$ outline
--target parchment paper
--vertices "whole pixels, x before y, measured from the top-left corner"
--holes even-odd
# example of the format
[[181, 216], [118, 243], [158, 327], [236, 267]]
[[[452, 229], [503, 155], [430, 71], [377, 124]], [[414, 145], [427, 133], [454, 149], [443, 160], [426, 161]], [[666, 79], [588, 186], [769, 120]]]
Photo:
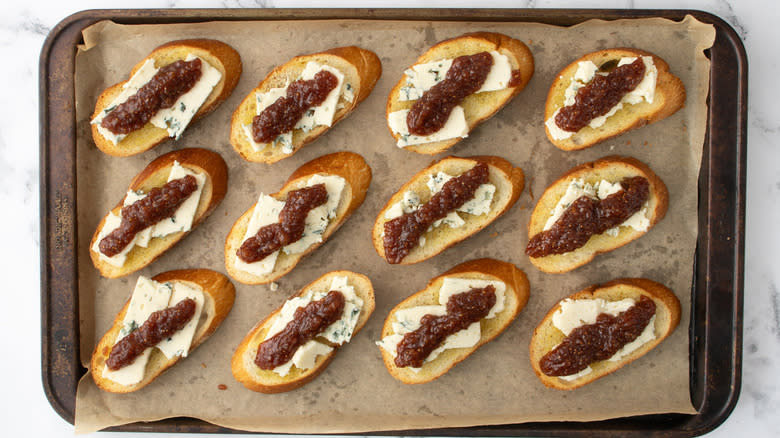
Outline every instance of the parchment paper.
[[[697, 184], [705, 130], [709, 64], [702, 52], [714, 42], [714, 29], [689, 17], [681, 23], [660, 19], [593, 21], [569, 28], [537, 24], [346, 20], [339, 21], [225, 22], [167, 25], [119, 25], [103, 21], [84, 31], [85, 46], [76, 56], [78, 191], [79, 279], [82, 362], [87, 365], [94, 346], [128, 297], [139, 274], [150, 276], [174, 268], [210, 268], [224, 273], [224, 240], [235, 219], [254, 203], [260, 191], [276, 192], [294, 169], [317, 156], [343, 149], [362, 153], [374, 171], [367, 200], [334, 236], [279, 282], [276, 292], [267, 287], [238, 284], [234, 309], [212, 338], [146, 388], [128, 395], [109, 394], [97, 389], [88, 373], [78, 384], [75, 431], [88, 432], [114, 425], [179, 416], [195, 417], [223, 426], [253, 431], [308, 433], [349, 432], [483, 425], [555, 420], [583, 421], [652, 413], [696, 413], [690, 400], [688, 333], [694, 253], [697, 234]], [[526, 42], [535, 57], [536, 73], [527, 87], [508, 105], [449, 152], [459, 156], [490, 154], [503, 156], [526, 171], [526, 188], [517, 204], [507, 214], [470, 239], [428, 261], [411, 266], [390, 266], [375, 253], [370, 241], [371, 226], [380, 207], [406, 181], [433, 159], [396, 148], [385, 124], [385, 102], [390, 89], [419, 54], [438, 41], [477, 30], [499, 31]], [[409, 386], [394, 380], [384, 368], [376, 342], [389, 309], [409, 295], [425, 287], [428, 280], [462, 261], [485, 256], [513, 262], [527, 273], [531, 286], [530, 302], [503, 334], [433, 383]], [[548, 390], [536, 378], [529, 363], [528, 346], [533, 328], [556, 301], [589, 285], [625, 276], [645, 277], [667, 284], [682, 301], [682, 320], [674, 334], [646, 356], [611, 375], [575, 391]], [[559, 275], [544, 274], [531, 265], [524, 253], [529, 214], [543, 189], [572, 166], [612, 154], [630, 155], [648, 163], [669, 187], [670, 201], [666, 218], [642, 238], [575, 271]], [[217, 38], [235, 47], [242, 56], [244, 70], [235, 92], [213, 114], [189, 127], [179, 141], [171, 141], [138, 156], [123, 159], [104, 155], [92, 144], [88, 122], [98, 94], [107, 86], [126, 79], [131, 67], [159, 45], [172, 40], [193, 37]], [[383, 63], [383, 75], [370, 97], [348, 118], [294, 156], [271, 166], [244, 162], [228, 143], [230, 115], [244, 97], [273, 67], [296, 55], [352, 44], [376, 51]], [[101, 278], [88, 257], [88, 243], [100, 219], [123, 195], [132, 177], [154, 158], [175, 148], [206, 147], [222, 154], [231, 170], [227, 198], [201, 226], [150, 266], [137, 273], [115, 281]], [[229, 358], [247, 331], [300, 287], [326, 272], [346, 268], [366, 274], [375, 284], [377, 308], [366, 326], [317, 379], [296, 391], [273, 395], [254, 393], [232, 379]], [[545, 139], [542, 111], [549, 87], [557, 71], [586, 52], [618, 46], [638, 47], [655, 53], [665, 59], [687, 88], [686, 107], [669, 118], [584, 151], [563, 153]]]

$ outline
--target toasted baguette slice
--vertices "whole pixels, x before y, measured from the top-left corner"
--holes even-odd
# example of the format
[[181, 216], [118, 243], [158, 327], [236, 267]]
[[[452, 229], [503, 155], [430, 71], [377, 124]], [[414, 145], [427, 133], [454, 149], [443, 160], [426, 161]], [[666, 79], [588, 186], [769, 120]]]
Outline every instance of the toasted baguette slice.
[[[165, 236], [152, 238], [147, 247], [134, 246], [130, 251], [124, 264], [120, 267], [116, 267], [101, 259], [100, 254], [92, 249], [106, 221], [108, 214], [99, 223], [90, 243], [90, 255], [93, 263], [104, 277], [115, 278], [127, 275], [148, 265], [183, 238], [213, 211], [223, 199], [227, 190], [228, 176], [227, 165], [219, 154], [205, 149], [195, 148], [186, 148], [162, 155], [153, 161], [131, 181], [128, 190], [147, 192], [154, 188], [163, 186], [166, 182], [175, 161], [179, 162], [181, 166], [207, 176], [190, 231], [173, 233]], [[123, 205], [124, 196], [111, 211], [118, 216]]]
[[624, 57], [651, 56], [658, 72], [653, 103], [643, 101], [637, 104], [625, 104], [601, 126], [596, 129], [586, 126], [567, 139], [556, 140], [546, 125], [545, 130], [550, 141], [557, 147], [563, 150], [577, 150], [587, 148], [605, 140], [665, 118], [671, 115], [684, 106], [686, 95], [685, 88], [681, 80], [669, 72], [669, 66], [664, 60], [653, 54], [642, 50], [627, 48], [614, 48], [587, 54], [568, 65], [558, 74], [550, 89], [545, 108], [545, 122], [564, 104], [565, 92], [577, 71], [579, 61], [591, 61], [598, 67], [608, 63], [615, 63]]
[[311, 246], [302, 253], [288, 254], [280, 252], [273, 271], [263, 276], [259, 276], [240, 270], [235, 266], [238, 258], [236, 253], [242, 243], [256, 204], [254, 204], [237, 219], [226, 238], [225, 247], [225, 264], [228, 274], [237, 281], [246, 284], [264, 284], [274, 281], [291, 271], [303, 257], [316, 249], [326, 241], [364, 201], [372, 176], [371, 169], [361, 155], [350, 152], [338, 152], [319, 157], [303, 165], [294, 172], [279, 191], [269, 195], [283, 202], [290, 191], [304, 187], [307, 180], [315, 174], [341, 176], [346, 182], [336, 211], [336, 215], [329, 223], [322, 235], [322, 241]]
[[565, 390], [575, 389], [613, 372], [647, 353], [672, 333], [679, 323], [681, 309], [679, 300], [671, 290], [656, 282], [641, 278], [622, 278], [600, 285], [591, 286], [568, 297], [573, 300], [600, 298], [609, 301], [617, 301], [628, 298], [638, 300], [643, 295], [653, 300], [656, 306], [655, 323], [655, 339], [649, 341], [618, 361], [611, 362], [607, 360], [591, 363], [592, 372], [574, 380], [567, 381], [557, 377], [545, 375], [540, 368], [540, 360], [564, 339], [564, 334], [552, 324], [552, 316], [560, 307], [560, 302], [553, 306], [534, 331], [530, 344], [530, 358], [534, 371], [545, 386]]
[[[222, 77], [193, 117], [191, 122], [200, 119], [212, 111], [231, 94], [237, 84], [242, 71], [241, 57], [236, 50], [221, 41], [207, 39], [175, 40], [157, 48], [133, 68], [127, 78], [131, 78], [147, 59], [154, 59], [156, 67], [160, 68], [179, 60], [183, 60], [190, 54], [198, 56], [220, 71]], [[92, 137], [97, 147], [105, 153], [114, 156], [130, 156], [149, 150], [170, 137], [167, 130], [159, 128], [149, 122], [141, 128], [131, 133], [115, 144], [102, 135], [95, 124], [91, 124]], [[99, 95], [91, 120], [99, 115], [121, 92], [126, 80], [108, 88]]]
[[[508, 57], [512, 69], [520, 72], [520, 82], [515, 86], [500, 90], [477, 93], [466, 97], [459, 105], [464, 108], [465, 117], [469, 132], [496, 113], [521, 91], [523, 90], [534, 74], [534, 58], [527, 46], [522, 42], [503, 34], [488, 32], [474, 32], [440, 42], [421, 55], [413, 65], [422, 64], [488, 51], [496, 51]], [[432, 155], [446, 150], [463, 139], [459, 137], [434, 142], [407, 146], [403, 148], [418, 153]], [[390, 92], [386, 107], [387, 117], [393, 112], [411, 108], [415, 101], [400, 101], [401, 88], [407, 83], [404, 75]], [[390, 133], [397, 142], [401, 136], [390, 128]]]
[[[236, 349], [231, 361], [231, 368], [234, 378], [251, 390], [264, 393], [276, 393], [290, 391], [300, 387], [312, 380], [324, 370], [335, 356], [340, 346], [333, 344], [320, 336], [317, 340], [334, 348], [331, 352], [317, 357], [313, 367], [305, 370], [292, 366], [287, 376], [281, 376], [270, 370], [263, 370], [254, 363], [258, 348], [283, 306], [282, 305], [254, 327], [245, 337]], [[308, 291], [323, 292], [329, 291], [332, 279], [339, 276], [347, 276], [349, 285], [353, 286], [356, 295], [364, 301], [351, 339], [362, 329], [375, 308], [375, 300], [373, 287], [369, 278], [361, 274], [348, 271], [333, 271], [327, 273], [305, 286], [290, 298], [303, 295]]]
[[331, 126], [337, 123], [351, 113], [372, 91], [382, 72], [381, 62], [374, 52], [353, 46], [335, 48], [319, 53], [296, 56], [286, 63], [275, 68], [245, 97], [232, 116], [230, 140], [233, 147], [244, 159], [253, 162], [273, 163], [293, 155], [305, 145], [313, 141], [331, 128], [324, 125], [316, 126], [308, 132], [298, 129], [293, 130], [292, 152], [288, 154], [282, 152], [282, 147], [268, 144], [257, 151], [247, 137], [243, 125], [251, 124], [256, 114], [256, 93], [266, 92], [273, 88], [281, 88], [299, 78], [308, 62], [312, 61], [335, 68], [344, 74], [344, 84], [350, 84], [354, 93], [354, 98], [351, 103], [341, 95]]
[[479, 216], [463, 213], [458, 213], [466, 224], [455, 229], [444, 224], [424, 233], [425, 242], [424, 246], [415, 246], [399, 264], [414, 264], [430, 258], [440, 253], [449, 247], [475, 234], [510, 209], [518, 199], [524, 187], [524, 175], [522, 171], [503, 158], [495, 156], [477, 156], [462, 158], [451, 156], [434, 162], [414, 176], [393, 195], [377, 216], [372, 233], [373, 244], [378, 254], [387, 260], [383, 243], [384, 225], [387, 220], [384, 215], [394, 204], [402, 200], [406, 191], [414, 191], [419, 197], [422, 204], [432, 198], [427, 183], [428, 175], [434, 175], [441, 171], [453, 176], [457, 176], [471, 169], [479, 162], [485, 162], [489, 167], [489, 182], [497, 187], [496, 189], [489, 212]]
[[642, 232], [627, 226], [620, 227], [618, 235], [613, 237], [606, 233], [592, 236], [584, 246], [563, 254], [555, 254], [542, 257], [530, 257], [530, 261], [539, 269], [548, 273], [565, 273], [586, 264], [594, 259], [596, 255], [616, 249], [642, 236], [664, 217], [668, 206], [668, 192], [664, 183], [647, 165], [631, 157], [609, 156], [593, 162], [583, 164], [568, 171], [545, 190], [535, 207], [528, 225], [529, 239], [543, 230], [545, 224], [559, 200], [565, 193], [570, 182], [575, 179], [582, 179], [587, 183], [594, 183], [603, 179], [615, 183], [627, 177], [642, 176], [650, 182], [650, 193], [646, 202], [647, 214], [650, 224], [647, 231]]
[[[200, 288], [203, 292], [204, 303], [198, 324], [189, 349], [190, 353], [213, 334], [231, 310], [235, 299], [235, 288], [226, 276], [218, 272], [206, 269], [185, 269], [165, 272], [157, 275], [151, 279], [158, 282], [185, 283], [192, 287]], [[124, 318], [130, 303], [129, 298], [114, 320], [113, 325], [96, 346], [91, 359], [90, 369], [93, 378], [98, 387], [108, 392], [125, 393], [136, 391], [151, 383], [159, 375], [182, 359], [181, 355], [168, 359], [158, 348], [153, 348], [148, 362], [145, 369], [143, 380], [136, 384], [130, 385], [120, 384], [102, 376], [103, 369], [122, 327]]]
[[394, 307], [389, 313], [382, 330], [382, 338], [394, 334], [392, 324], [395, 320], [395, 314], [398, 310], [425, 305], [439, 305], [439, 293], [445, 277], [465, 278], [500, 281], [506, 285], [505, 296], [505, 308], [494, 317], [480, 320], [481, 335], [479, 342], [473, 347], [449, 349], [445, 350], [433, 360], [425, 363], [417, 372], [408, 367], [398, 368], [394, 362], [394, 355], [380, 347], [385, 366], [393, 377], [406, 384], [416, 384], [429, 382], [441, 376], [484, 344], [492, 340], [507, 328], [525, 306], [530, 294], [529, 283], [525, 274], [513, 264], [489, 258], [483, 258], [465, 262], [430, 280], [426, 287], [410, 296]]

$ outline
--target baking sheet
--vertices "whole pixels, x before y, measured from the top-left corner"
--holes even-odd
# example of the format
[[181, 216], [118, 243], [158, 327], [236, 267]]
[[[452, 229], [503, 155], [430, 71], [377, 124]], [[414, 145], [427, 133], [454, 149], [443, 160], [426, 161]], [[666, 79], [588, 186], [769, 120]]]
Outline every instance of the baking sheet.
[[[591, 22], [568, 29], [521, 23], [457, 23], [336, 21], [306, 23], [306, 36], [295, 38], [289, 33], [302, 23], [223, 23], [128, 27], [135, 36], [111, 34], [119, 25], [101, 24], [100, 44], [77, 57], [78, 184], [80, 253], [80, 286], [82, 357], [84, 362], [130, 291], [135, 275], [123, 280], [100, 280], [88, 260], [85, 247], [99, 219], [121, 196], [131, 176], [160, 154], [183, 146], [206, 146], [223, 154], [231, 169], [231, 187], [226, 199], [212, 217], [183, 242], [142, 273], [152, 274], [184, 265], [176, 262], [183, 258], [188, 267], [207, 267], [223, 271], [221, 243], [234, 219], [250, 205], [259, 190], [275, 191], [294, 168], [316, 156], [342, 148], [361, 152], [375, 171], [367, 202], [334, 237], [284, 279], [275, 293], [262, 286], [238, 286], [237, 306], [218, 333], [185, 361], [136, 395], [114, 396], [91, 389], [89, 376], [80, 384], [77, 406], [77, 430], [185, 414], [223, 425], [251, 430], [313, 432], [378, 430], [511, 423], [538, 420], [589, 420], [652, 412], [693, 412], [687, 391], [689, 294], [696, 233], [696, 184], [706, 117], [705, 99], [709, 65], [701, 52], [714, 35], [711, 27], [653, 19], [616, 22]], [[471, 30], [498, 30], [527, 42], [536, 58], [536, 76], [518, 98], [451, 151], [460, 155], [491, 153], [504, 156], [526, 171], [529, 189], [510, 213], [480, 234], [436, 258], [413, 267], [388, 266], [373, 252], [368, 238], [375, 213], [402, 183], [431, 159], [395, 149], [383, 123], [384, 99], [404, 68], [433, 42]], [[436, 382], [418, 387], [407, 387], [388, 377], [374, 344], [386, 312], [401, 299], [424, 286], [428, 278], [466, 259], [488, 255], [516, 263], [530, 276], [532, 299], [510, 330]], [[621, 372], [572, 393], [561, 393], [543, 388], [528, 366], [527, 345], [533, 328], [553, 302], [587, 285], [619, 276], [643, 276], [665, 282], [678, 292], [685, 308], [681, 328], [657, 350]], [[631, 155], [648, 162], [671, 189], [668, 217], [645, 237], [570, 274], [551, 276], [536, 271], [517, 247], [525, 246], [527, 217], [539, 192], [570, 166], [612, 153]], [[244, 74], [234, 94], [215, 113], [190, 128], [179, 142], [171, 142], [139, 156], [124, 160], [101, 155], [89, 141], [87, 120], [96, 96], [105, 86], [124, 79], [131, 66], [157, 45], [180, 36], [212, 36], [234, 45], [244, 57]], [[229, 146], [226, 121], [239, 101], [275, 65], [296, 54], [353, 42], [377, 52], [383, 60], [384, 74], [373, 93], [351, 117], [293, 157], [270, 167], [243, 162]], [[229, 357], [245, 332], [299, 286], [336, 267], [366, 272], [377, 287], [377, 311], [369, 324], [316, 381], [290, 394], [266, 396], [247, 391], [230, 378]], [[545, 140], [540, 120], [547, 88], [555, 72], [582, 53], [615, 45], [634, 45], [663, 56], [688, 87], [687, 108], [671, 118], [583, 152], [563, 153]], [[210, 397], [207, 414], [195, 412], [196, 405], [169, 401], [189, 399], [184, 387]], [[264, 34], [263, 47], [245, 38], [246, 34]], [[169, 409], [158, 410], [148, 405], [150, 400], [161, 400]], [[122, 53], [121, 59], [102, 58], [109, 53]], [[405, 288], [392, 279], [404, 275]], [[218, 391], [219, 382], [228, 385], [227, 391]], [[273, 35], [287, 43], [274, 45]], [[572, 39], [584, 44], [574, 48]]]

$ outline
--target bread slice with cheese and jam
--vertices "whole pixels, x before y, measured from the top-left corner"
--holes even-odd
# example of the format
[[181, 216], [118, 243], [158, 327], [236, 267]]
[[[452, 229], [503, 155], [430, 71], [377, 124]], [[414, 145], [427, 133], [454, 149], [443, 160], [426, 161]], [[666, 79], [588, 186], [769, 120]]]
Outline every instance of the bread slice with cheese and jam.
[[237, 51], [227, 44], [220, 41], [209, 39], [190, 39], [169, 42], [155, 49], [132, 69], [128, 80], [116, 84], [104, 90], [98, 98], [91, 120], [91, 129], [94, 142], [101, 151], [114, 156], [128, 156], [138, 154], [150, 149], [171, 137], [178, 139], [189, 124], [203, 117], [212, 111], [230, 95], [237, 84], [242, 71], [241, 59]]
[[[261, 193], [257, 202], [239, 217], [231, 228], [225, 243], [225, 267], [230, 276], [240, 282], [247, 284], [262, 284], [271, 282], [290, 272], [304, 256], [312, 252], [328, 239], [364, 201], [372, 176], [371, 169], [361, 155], [350, 152], [338, 152], [319, 157], [303, 165], [294, 172], [280, 190], [271, 194]], [[287, 211], [300, 202], [294, 199], [301, 199], [319, 186], [320, 191], [327, 192], [317, 200], [317, 204], [311, 203], [312, 208], [306, 210], [306, 216], [299, 217], [300, 234], [295, 240], [283, 241], [272, 250], [268, 244], [288, 232], [295, 220]]]
[[[501, 157], [491, 156], [458, 157], [450, 156], [434, 162], [414, 176], [393, 195], [377, 216], [372, 233], [373, 244], [378, 254], [391, 264], [413, 264], [431, 258], [453, 245], [475, 234], [510, 209], [518, 199], [524, 187], [524, 176], [522, 170]], [[468, 193], [457, 193], [470, 180]], [[437, 206], [450, 206], [451, 210], [441, 211]]]
[[622, 367], [648, 353], [673, 332], [679, 323], [681, 310], [679, 300], [671, 290], [659, 283], [644, 278], [620, 278], [601, 285], [590, 286], [560, 301], [548, 312], [534, 331], [530, 343], [530, 360], [536, 374], [545, 386], [562, 390], [570, 390], [578, 388], [616, 371]]
[[90, 364], [91, 375], [98, 387], [108, 392], [125, 393], [136, 391], [149, 384], [162, 373], [190, 354], [216, 330], [231, 310], [235, 299], [235, 288], [225, 275], [206, 269], [186, 269], [164, 272], [151, 278], [139, 277], [132, 295], [117, 315], [111, 327], [100, 340], [93, 353]]
[[300, 387], [311, 381], [329, 365], [338, 350], [352, 339], [363, 327], [375, 308], [374, 290], [371, 281], [364, 275], [348, 271], [333, 271], [325, 274], [307, 285], [254, 327], [239, 344], [231, 360], [231, 368], [234, 378], [253, 391], [268, 393], [286, 392]]
[[645, 164], [631, 157], [610, 156], [575, 167], [553, 182], [540, 197], [533, 211], [528, 225], [529, 241], [526, 251], [532, 264], [546, 273], [561, 273], [570, 271], [588, 263], [599, 254], [614, 250], [644, 235], [665, 216], [668, 205], [668, 191], [662, 180]]
[[530, 291], [526, 275], [513, 264], [489, 258], [484, 258], [465, 262], [430, 280], [424, 289], [411, 295], [393, 308], [389, 313], [382, 329], [381, 339], [378, 343], [385, 366], [393, 377], [406, 384], [426, 383], [438, 378], [472, 354], [481, 346], [495, 338], [509, 326], [528, 302]]
[[[475, 32], [442, 41], [432, 47], [420, 56], [414, 64], [407, 69], [388, 97], [386, 112], [389, 129], [398, 147], [423, 154], [436, 154], [449, 148], [467, 136], [477, 126], [499, 111], [527, 85], [534, 73], [534, 59], [528, 47], [522, 42], [503, 34], [490, 32]], [[478, 72], [469, 75], [463, 72]]]
[[218, 153], [200, 148], [185, 148], [162, 155], [153, 161], [132, 180], [124, 197], [99, 223], [90, 243], [90, 256], [94, 265], [104, 277], [115, 278], [127, 275], [148, 265], [183, 238], [215, 209], [223, 199], [227, 190], [228, 172], [226, 163]]
[[230, 139], [233, 148], [245, 159], [252, 162], [273, 163], [293, 155], [305, 145], [313, 141], [351, 113], [372, 91], [382, 72], [381, 62], [374, 52], [353, 46], [330, 49], [319, 53], [297, 56], [286, 63], [276, 67], [245, 97], [232, 115]]
[[589, 147], [610, 138], [668, 117], [684, 106], [686, 97], [685, 87], [679, 78], [670, 73], [668, 64], [658, 56], [642, 50], [629, 48], [613, 48], [587, 54], [568, 65], [556, 76], [548, 95], [545, 107], [545, 129], [549, 140], [557, 147], [563, 150], [577, 150]]

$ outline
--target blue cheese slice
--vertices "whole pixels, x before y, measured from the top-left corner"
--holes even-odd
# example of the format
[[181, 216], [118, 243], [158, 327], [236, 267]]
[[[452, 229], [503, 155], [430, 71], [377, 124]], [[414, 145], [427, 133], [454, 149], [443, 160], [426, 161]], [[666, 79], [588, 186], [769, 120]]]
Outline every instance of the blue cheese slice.
[[[339, 106], [340, 98], [351, 103], [354, 99], [354, 91], [351, 84], [345, 82], [343, 73], [337, 69], [328, 65], [310, 61], [306, 65], [300, 76], [300, 80], [312, 80], [316, 74], [322, 71], [327, 71], [333, 74], [338, 80], [336, 87], [332, 90], [321, 104], [309, 109], [293, 128], [308, 132], [317, 126], [332, 126], [335, 113]], [[256, 115], [260, 114], [269, 106], [286, 95], [289, 83], [283, 87], [271, 89], [262, 93], [256, 93]], [[281, 147], [283, 154], [291, 154], [293, 150], [293, 131], [289, 131], [279, 135], [271, 144], [272, 147]], [[243, 125], [244, 132], [248, 141], [256, 152], [268, 146], [268, 144], [256, 142], [253, 137], [251, 123]]]
[[[631, 298], [615, 301], [608, 301], [600, 298], [575, 300], [568, 298], [561, 302], [559, 309], [552, 316], [553, 325], [566, 336], [578, 327], [595, 323], [598, 315], [604, 313], [614, 316], [631, 308], [637, 302]], [[642, 333], [633, 341], [625, 345], [607, 360], [613, 362], [620, 360], [646, 343], [655, 339], [655, 315], [653, 315]], [[565, 381], [571, 381], [591, 373], [593, 369], [589, 366], [578, 373], [566, 376], [558, 376]]]
[[[189, 91], [181, 96], [171, 107], [159, 110], [150, 120], [153, 125], [162, 129], [166, 129], [170, 137], [179, 138], [194, 116], [220, 81], [223, 73], [200, 57], [202, 65], [201, 70], [201, 77]], [[104, 117], [129, 98], [137, 93], [139, 89], [146, 85], [159, 70], [152, 59], [148, 59], [130, 79], [125, 83], [121, 92], [106, 108], [91, 121], [97, 128], [101, 135], [116, 145], [126, 136], [122, 134], [117, 135], [99, 125]], [[190, 61], [199, 57], [189, 54], [185, 60]]]
[[[187, 175], [191, 175], [197, 180], [197, 189], [181, 204], [172, 217], [163, 220], [137, 233], [133, 240], [119, 253], [111, 257], [106, 256], [99, 250], [99, 242], [106, 236], [121, 225], [121, 217], [110, 212], [106, 219], [105, 223], [91, 249], [98, 254], [100, 259], [116, 267], [123, 267], [128, 254], [135, 246], [147, 247], [151, 237], [163, 237], [173, 233], [187, 231], [191, 229], [194, 218], [206, 180], [206, 175], [181, 166], [178, 161], [174, 161], [167, 182], [181, 178]], [[132, 191], [128, 191], [123, 202], [123, 206], [128, 206], [146, 197], [147, 193]]]
[[105, 366], [101, 372], [103, 377], [123, 385], [133, 385], [143, 380], [145, 369], [153, 348], [159, 348], [168, 359], [177, 356], [187, 356], [203, 306], [204, 299], [202, 290], [183, 283], [160, 283], [143, 276], [139, 276], [128, 307], [122, 322], [122, 326], [115, 340], [114, 345], [141, 326], [149, 317], [153, 313], [175, 305], [187, 297], [192, 298], [196, 303], [195, 313], [185, 327], [166, 340], [161, 341], [157, 346], [148, 348], [130, 364], [117, 370], [110, 370]]
[[[416, 330], [421, 326], [420, 321], [426, 315], [440, 316], [447, 314], [446, 305], [448, 300], [454, 295], [470, 291], [475, 288], [483, 288], [490, 284], [495, 287], [496, 302], [484, 319], [492, 319], [505, 308], [505, 299], [506, 285], [502, 281], [452, 277], [445, 277], [438, 293], [439, 305], [429, 305], [417, 306], [398, 310], [394, 314], [394, 320], [391, 324], [393, 332], [375, 343], [394, 357], [397, 353], [397, 346], [405, 334]], [[475, 322], [465, 329], [448, 336], [442, 344], [432, 351], [425, 360], [426, 363], [435, 360], [444, 350], [459, 348], [471, 348], [479, 342], [481, 335], [480, 322]], [[412, 371], [419, 372], [420, 368], [409, 367]]]
[[[299, 240], [280, 249], [286, 254], [297, 254], [303, 252], [311, 246], [322, 241], [323, 234], [331, 220], [335, 218], [337, 210], [346, 182], [341, 176], [315, 174], [307, 180], [301, 187], [308, 187], [319, 184], [324, 184], [328, 194], [328, 200], [322, 205], [310, 210], [306, 218], [303, 235]], [[285, 203], [265, 194], [261, 194], [255, 207], [242, 242], [254, 236], [263, 227], [278, 222], [280, 213]], [[278, 250], [263, 259], [252, 263], [246, 263], [237, 257], [235, 267], [240, 270], [260, 277], [273, 271], [279, 252]]]
[[[329, 291], [336, 290], [342, 293], [345, 299], [345, 306], [341, 318], [327, 327], [318, 337], [323, 338], [335, 345], [342, 345], [350, 341], [353, 334], [363, 306], [363, 300], [355, 293], [354, 288], [349, 282], [347, 276], [336, 276], [331, 280], [331, 284], [327, 290], [317, 292], [310, 290], [285, 302], [266, 334], [264, 340], [269, 339], [283, 330], [293, 319], [296, 310], [325, 297]], [[328, 354], [334, 348], [314, 339], [298, 348], [290, 361], [277, 367], [273, 371], [280, 376], [284, 376], [288, 374], [293, 365], [300, 370], [305, 370], [314, 366], [316, 359], [319, 355]]]
[[427, 136], [421, 136], [410, 134], [406, 120], [409, 110], [401, 110], [393, 112], [388, 115], [388, 124], [391, 130], [400, 136], [397, 141], [396, 145], [400, 148], [412, 145], [428, 143], [456, 138], [464, 138], [468, 136], [469, 129], [465, 117], [465, 112], [461, 106], [456, 106], [452, 111], [444, 125], [439, 131]]

